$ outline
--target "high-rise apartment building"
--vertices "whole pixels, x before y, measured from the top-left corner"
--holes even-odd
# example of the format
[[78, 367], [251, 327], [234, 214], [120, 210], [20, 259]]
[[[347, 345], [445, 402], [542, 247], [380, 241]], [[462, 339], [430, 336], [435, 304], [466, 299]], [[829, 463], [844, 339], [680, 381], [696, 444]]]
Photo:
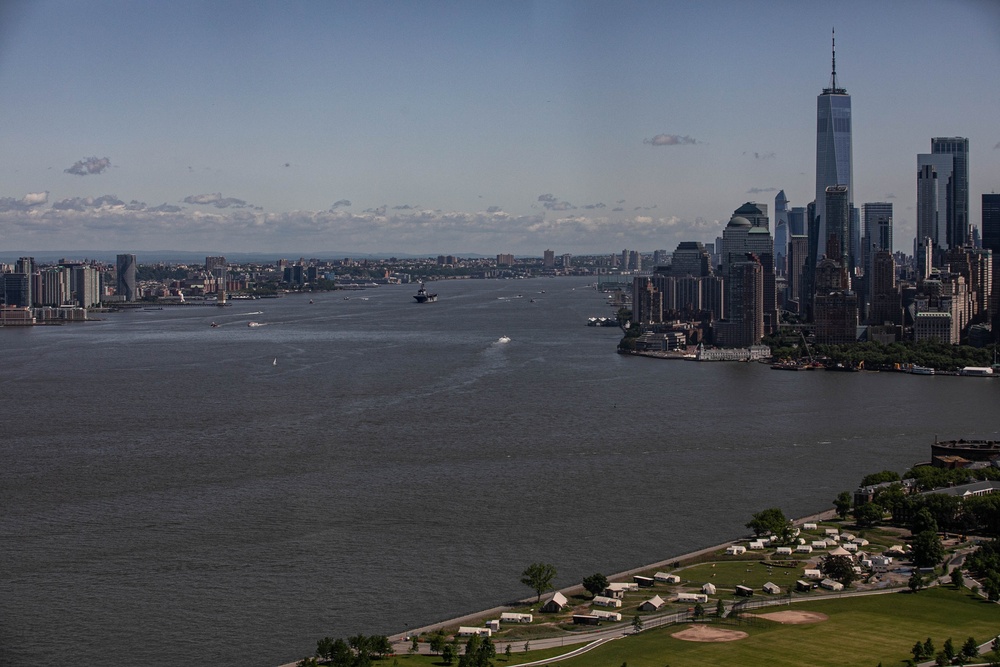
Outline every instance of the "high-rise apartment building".
[[829, 237], [826, 192], [830, 186], [846, 186], [848, 200], [847, 231], [844, 237], [845, 247], [850, 248], [850, 226], [854, 195], [852, 163], [852, 128], [851, 99], [845, 88], [838, 86], [836, 71], [835, 44], [834, 40], [830, 86], [824, 89], [817, 99], [817, 121], [815, 207], [818, 229], [816, 250], [819, 254], [810, 256], [811, 265], [815, 267], [826, 246], [826, 241]]
[[938, 257], [951, 246], [948, 241], [947, 222], [949, 203], [949, 193], [953, 179], [954, 160], [952, 154], [918, 154], [917, 193], [917, 239], [932, 238], [934, 248], [938, 249]]
[[116, 261], [117, 277], [116, 292], [127, 302], [133, 302], [137, 300], [136, 279], [136, 272], [137, 266], [135, 254], [119, 254]]
[[711, 266], [709, 253], [701, 242], [693, 242], [689, 241], [679, 243], [672, 256], [670, 271], [671, 275], [701, 277], [709, 275]]
[[968, 243], [970, 222], [969, 217], [969, 142], [967, 138], [959, 137], [939, 137], [931, 139], [931, 153], [935, 155], [951, 155], [953, 167], [951, 180], [948, 184], [948, 200], [945, 224], [945, 238], [948, 248], [959, 247]]
[[1000, 254], [1000, 194], [988, 194], [984, 193], [981, 197], [982, 205], [981, 211], [982, 219], [981, 223], [982, 243], [982, 247], [992, 250], [995, 258]]
[[550, 249], [543, 250], [543, 267], [549, 269], [554, 268], [555, 264], [555, 258], [554, 251]]

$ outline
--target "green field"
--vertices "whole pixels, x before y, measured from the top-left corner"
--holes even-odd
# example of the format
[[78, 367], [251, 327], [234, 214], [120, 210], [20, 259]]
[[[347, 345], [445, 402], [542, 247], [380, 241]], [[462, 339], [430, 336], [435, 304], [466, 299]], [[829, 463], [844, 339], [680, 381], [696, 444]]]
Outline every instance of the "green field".
[[[683, 626], [649, 630], [638, 635], [611, 642], [581, 656], [562, 662], [563, 667], [612, 667], [627, 663], [631, 667], [693, 667], [701, 665], [734, 665], [765, 664], [777, 667], [805, 665], [843, 667], [854, 665], [872, 667], [880, 662], [886, 667], [902, 665], [914, 643], [931, 637], [939, 650], [949, 636], [958, 647], [971, 635], [980, 643], [1000, 634], [1000, 607], [972, 595], [966, 590], [960, 592], [946, 587], [924, 590], [917, 594], [899, 593], [794, 604], [791, 609], [823, 612], [830, 620], [810, 625], [783, 625], [761, 620], [753, 625], [721, 626], [748, 632], [750, 636], [744, 640], [721, 643], [701, 643], [681, 641], [670, 637]], [[771, 607], [760, 612], [784, 610], [790, 607]]]
[[769, 580], [781, 587], [783, 592], [797, 580], [803, 576], [804, 565], [796, 568], [770, 567], [759, 562], [745, 562], [730, 561], [698, 565], [677, 571], [684, 584], [699, 588], [706, 583], [713, 583], [717, 588], [717, 597], [731, 598], [736, 585], [745, 585], [753, 588], [756, 594], [761, 594], [761, 586]]

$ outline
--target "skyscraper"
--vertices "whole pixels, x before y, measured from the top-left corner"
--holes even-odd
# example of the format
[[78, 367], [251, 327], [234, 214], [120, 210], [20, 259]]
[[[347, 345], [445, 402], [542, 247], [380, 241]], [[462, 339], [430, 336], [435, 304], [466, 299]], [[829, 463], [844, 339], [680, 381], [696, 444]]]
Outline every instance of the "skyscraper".
[[[825, 249], [828, 237], [826, 207], [826, 190], [832, 186], [843, 186], [847, 187], [848, 207], [852, 209], [854, 196], [852, 162], [851, 99], [846, 90], [838, 86], [836, 71], [835, 40], [833, 41], [831, 85], [823, 90], [817, 99], [817, 119], [815, 215], [818, 219], [818, 240], [817, 250], [820, 256]], [[816, 262], [818, 255], [809, 257], [813, 267], [817, 266]], [[850, 247], [850, 236], [844, 236], [845, 247]], [[847, 211], [848, 234], [850, 230], [851, 213]]]
[[981, 226], [982, 234], [982, 247], [992, 250], [995, 257], [1000, 254], [1000, 194], [988, 194], [984, 193], [982, 196], [982, 222]]
[[136, 256], [132, 254], [118, 254], [116, 264], [117, 272], [117, 294], [123, 297], [126, 302], [131, 302], [135, 301], [137, 296], [136, 287]]
[[849, 266], [851, 208], [849, 202], [850, 194], [847, 185], [832, 185], [826, 189], [824, 198], [827, 222], [825, 236], [820, 237], [820, 242], [825, 244], [827, 257], [837, 262], [845, 268]]
[[775, 215], [774, 238], [775, 264], [777, 275], [785, 275], [787, 271], [786, 262], [786, 258], [788, 250], [789, 236], [789, 213], [787, 205], [788, 201], [782, 189], [775, 198]]
[[969, 234], [969, 142], [967, 138], [959, 137], [939, 137], [931, 139], [931, 152], [935, 155], [951, 155], [953, 163], [952, 177], [948, 185], [948, 194], [947, 213], [945, 221], [945, 235], [948, 248], [959, 247], [967, 243]]
[[917, 240], [928, 238], [932, 239], [935, 248], [939, 249], [938, 255], [943, 255], [943, 251], [949, 248], [947, 224], [949, 201], [949, 191], [952, 187], [954, 158], [951, 154], [918, 154], [917, 195]]

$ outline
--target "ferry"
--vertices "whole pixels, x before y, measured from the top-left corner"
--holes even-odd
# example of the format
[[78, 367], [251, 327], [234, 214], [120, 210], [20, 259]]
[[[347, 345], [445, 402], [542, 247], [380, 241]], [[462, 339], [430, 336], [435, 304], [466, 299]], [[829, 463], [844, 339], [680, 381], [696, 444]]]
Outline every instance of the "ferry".
[[438, 295], [435, 293], [429, 293], [421, 281], [417, 294], [413, 296], [417, 303], [432, 303], [437, 301]]

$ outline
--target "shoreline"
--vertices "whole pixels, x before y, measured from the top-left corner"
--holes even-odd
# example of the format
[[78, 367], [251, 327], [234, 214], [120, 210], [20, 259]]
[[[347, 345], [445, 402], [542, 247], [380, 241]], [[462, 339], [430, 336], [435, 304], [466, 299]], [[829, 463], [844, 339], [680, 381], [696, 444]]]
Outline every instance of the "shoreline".
[[[442, 629], [459, 625], [466, 625], [494, 617], [498, 617], [502, 613], [522, 604], [532, 604], [535, 600], [529, 596], [516, 601], [517, 604], [505, 604], [432, 623], [419, 627], [388, 635], [396, 654], [405, 654], [409, 647], [409, 637], [433, 632]], [[638, 573], [659, 568], [672, 568], [674, 563], [679, 563], [723, 549], [736, 542], [743, 540], [746, 536], [734, 538], [718, 544], [613, 574], [606, 575], [609, 581], [630, 577]], [[833, 508], [790, 520], [796, 526], [809, 522], [828, 520], [836, 516], [836, 512]], [[568, 597], [584, 591], [582, 583], [556, 589], [549, 592], [560, 592]], [[564, 637], [571, 643], [584, 643], [591, 639], [585, 634]], [[295, 667], [298, 661], [281, 664], [279, 667]]]

